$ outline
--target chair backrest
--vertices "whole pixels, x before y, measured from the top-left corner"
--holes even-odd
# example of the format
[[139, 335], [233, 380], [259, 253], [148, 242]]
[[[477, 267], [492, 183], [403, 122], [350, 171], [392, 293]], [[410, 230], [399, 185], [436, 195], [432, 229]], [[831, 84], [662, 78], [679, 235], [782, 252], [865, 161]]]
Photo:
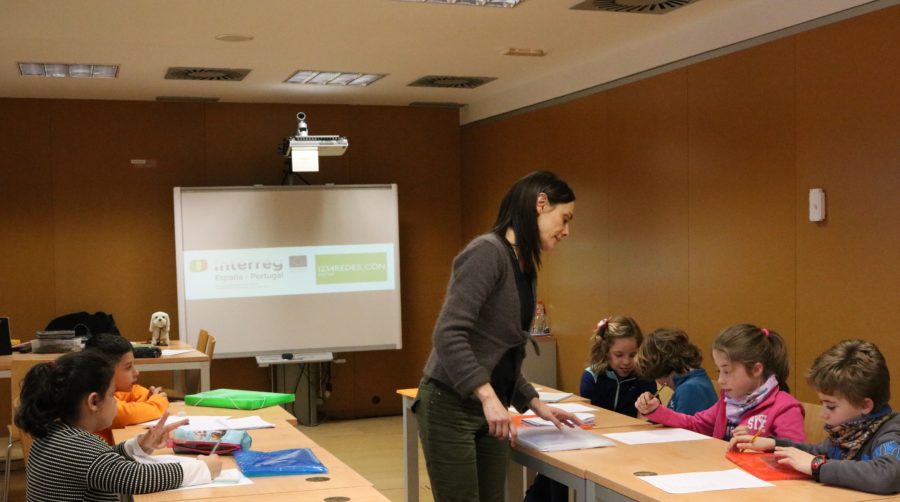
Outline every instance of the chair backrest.
[[818, 404], [808, 403], [802, 403], [805, 413], [804, 425], [807, 443], [818, 443], [824, 440], [827, 436], [824, 428], [825, 424], [824, 420], [821, 416], [822, 406]]
[[201, 329], [199, 333], [196, 345], [196, 350], [202, 353], [206, 353], [209, 338], [209, 334], [207, 330]]
[[212, 335], [208, 335], [207, 345], [206, 346], [206, 350], [203, 352], [212, 359], [214, 354], [216, 343], [216, 338]]

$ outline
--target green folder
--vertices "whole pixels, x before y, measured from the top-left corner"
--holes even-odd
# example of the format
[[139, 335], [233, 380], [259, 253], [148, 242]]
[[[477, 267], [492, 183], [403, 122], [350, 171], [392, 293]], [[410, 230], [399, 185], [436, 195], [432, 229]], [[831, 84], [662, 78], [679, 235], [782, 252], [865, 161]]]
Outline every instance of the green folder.
[[245, 390], [225, 389], [223, 388], [185, 396], [185, 401], [187, 405], [249, 410], [254, 410], [276, 405], [293, 402], [295, 398], [294, 394], [279, 393]]

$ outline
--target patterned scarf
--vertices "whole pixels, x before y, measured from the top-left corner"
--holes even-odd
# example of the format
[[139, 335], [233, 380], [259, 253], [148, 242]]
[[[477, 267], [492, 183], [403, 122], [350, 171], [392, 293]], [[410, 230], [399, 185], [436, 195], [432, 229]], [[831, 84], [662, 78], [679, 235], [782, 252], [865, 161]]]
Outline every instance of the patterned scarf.
[[887, 403], [877, 411], [834, 426], [825, 425], [825, 429], [829, 436], [832, 446], [840, 449], [843, 454], [842, 460], [854, 460], [862, 447], [881, 425], [890, 419], [892, 415], [892, 409]]
[[741, 399], [737, 399], [725, 396], [726, 415], [729, 431], [739, 424], [741, 418], [746, 412], [760, 404], [769, 394], [773, 390], [778, 388], [777, 378], [773, 374], [759, 387], [747, 396]]

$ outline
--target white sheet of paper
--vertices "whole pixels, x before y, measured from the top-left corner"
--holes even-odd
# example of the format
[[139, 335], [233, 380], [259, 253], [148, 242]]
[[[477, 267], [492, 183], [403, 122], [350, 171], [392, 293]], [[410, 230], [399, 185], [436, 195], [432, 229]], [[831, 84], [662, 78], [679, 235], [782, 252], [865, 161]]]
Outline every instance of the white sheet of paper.
[[[219, 430], [228, 428], [224, 423], [230, 416], [198, 416], [189, 415], [184, 417], [178, 416], [170, 416], [167, 421], [168, 424], [185, 418], [189, 419], [189, 423], [178, 428], [192, 431], [203, 430]], [[156, 424], [159, 420], [152, 420], [138, 425], [150, 427]]]
[[628, 445], [659, 443], [700, 440], [711, 439], [710, 437], [705, 435], [679, 428], [672, 428], [670, 429], [656, 429], [644, 431], [633, 432], [613, 433], [605, 434], [605, 436]]
[[555, 428], [539, 427], [524, 427], [518, 429], [517, 441], [524, 445], [540, 451], [561, 451], [602, 447], [615, 445], [612, 441], [603, 438], [588, 431], [578, 428], [571, 428], [565, 427], [561, 430]]
[[[248, 484], [252, 484], [252, 481], [241, 473], [239, 469], [223, 469], [218, 477], [211, 483], [178, 488], [171, 491], [186, 490], [198, 488], [221, 487]], [[149, 455], [145, 456], [136, 456], [135, 461], [139, 463], [148, 464], [177, 463], [189, 462], [195, 460], [195, 456], [163, 455]]]
[[654, 476], [642, 476], [640, 479], [668, 493], [679, 494], [736, 489], [773, 487], [774, 485], [753, 476], [740, 469], [733, 469], [721, 471], [695, 472]]
[[598, 409], [581, 403], [555, 403], [548, 406], [550, 406], [570, 412], [574, 413], [579, 412], [593, 412]]
[[223, 469], [221, 472], [219, 477], [211, 483], [178, 488], [171, 491], [177, 491], [204, 488], [217, 488], [240, 485], [254, 484], [251, 480], [242, 474], [237, 468], [233, 469]]
[[224, 420], [220, 421], [229, 429], [238, 430], [248, 430], [270, 428], [274, 428], [274, 425], [262, 419], [258, 415]]
[[560, 392], [539, 392], [539, 399], [544, 402], [550, 403], [554, 402], [558, 402], [568, 398], [572, 396], [572, 393]]
[[162, 349], [161, 351], [161, 355], [164, 356], [171, 356], [186, 353], [191, 352], [194, 350], [192, 349]]
[[[539, 417], [535, 417], [531, 418], [524, 418], [523, 421], [531, 425], [536, 426], [553, 426], [552, 422]], [[595, 415], [592, 413], [583, 412], [579, 412], [574, 414], [585, 423], [588, 424], [593, 424], [595, 420]]]

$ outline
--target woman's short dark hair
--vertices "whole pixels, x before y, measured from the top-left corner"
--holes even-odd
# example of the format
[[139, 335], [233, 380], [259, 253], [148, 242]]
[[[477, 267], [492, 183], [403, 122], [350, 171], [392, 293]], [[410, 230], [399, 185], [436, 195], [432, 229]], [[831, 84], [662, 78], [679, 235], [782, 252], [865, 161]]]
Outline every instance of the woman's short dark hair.
[[551, 205], [574, 202], [575, 194], [568, 184], [550, 171], [535, 171], [525, 176], [514, 183], [502, 200], [492, 231], [500, 237], [504, 238], [507, 229], [511, 227], [515, 235], [516, 243], [526, 271], [532, 273], [541, 267], [541, 246], [537, 220], [536, 202], [539, 194], [544, 193]]
[[14, 424], [35, 438], [46, 437], [49, 427], [56, 421], [73, 424], [78, 421], [83, 399], [92, 393], [97, 393], [104, 398], [112, 382], [114, 371], [107, 358], [91, 351], [65, 354], [55, 361], [36, 364], [30, 369], [23, 380], [19, 400], [20, 404], [15, 411]]

